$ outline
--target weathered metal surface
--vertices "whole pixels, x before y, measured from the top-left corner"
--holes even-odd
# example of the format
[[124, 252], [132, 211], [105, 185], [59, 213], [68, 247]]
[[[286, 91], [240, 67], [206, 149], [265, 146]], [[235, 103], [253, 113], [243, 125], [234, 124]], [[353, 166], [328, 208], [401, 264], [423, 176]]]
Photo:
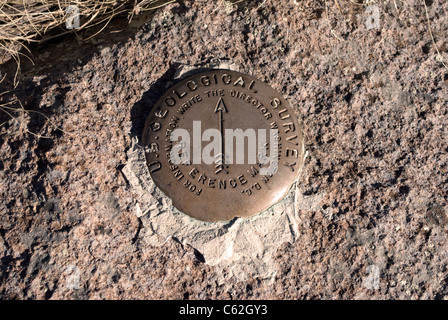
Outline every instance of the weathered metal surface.
[[[304, 152], [301, 129], [294, 113], [285, 99], [276, 91], [265, 83], [250, 76], [229, 70], [210, 70], [187, 78], [177, 83], [166, 92], [153, 107], [145, 125], [143, 140], [148, 167], [152, 178], [157, 186], [172, 200], [174, 206], [182, 212], [202, 221], [220, 221], [229, 220], [235, 217], [248, 217], [268, 208], [283, 198], [297, 177], [302, 165]], [[244, 134], [248, 128], [258, 134], [260, 130], [266, 132], [266, 143], [257, 135], [255, 140], [249, 135], [244, 141], [244, 161], [238, 160], [238, 141], [234, 143], [233, 150], [226, 149], [229, 138], [226, 132], [240, 128]], [[189, 160], [182, 163], [173, 163], [172, 151], [178, 148], [177, 142], [172, 140], [172, 134], [177, 129], [184, 129], [189, 133], [190, 153]], [[269, 167], [272, 163], [261, 163], [263, 158], [258, 155], [264, 146], [268, 156], [273, 151], [278, 150], [276, 170], [267, 170], [267, 174], [261, 175], [262, 169]], [[204, 132], [209, 129], [216, 129], [220, 136], [218, 153], [208, 152], [207, 146], [214, 142], [213, 137], [208, 140]], [[274, 135], [279, 146], [275, 150], [270, 142], [271, 129], [278, 129], [278, 135]], [[254, 151], [254, 141], [256, 141], [256, 163], [249, 163], [250, 156]], [[207, 154], [214, 155], [214, 162], [207, 161]]]

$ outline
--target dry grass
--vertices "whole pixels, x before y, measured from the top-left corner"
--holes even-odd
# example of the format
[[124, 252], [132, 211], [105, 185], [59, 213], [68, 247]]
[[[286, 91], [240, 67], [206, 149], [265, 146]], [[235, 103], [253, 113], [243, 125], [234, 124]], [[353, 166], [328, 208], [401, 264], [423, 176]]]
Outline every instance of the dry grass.
[[74, 5], [78, 7], [81, 20], [79, 31], [99, 24], [106, 23], [116, 16], [123, 15], [128, 15], [131, 19], [133, 15], [138, 14], [143, 11], [154, 10], [164, 5], [176, 1], [174, 0], [95, 0], [91, 1], [79, 0], [48, 0], [32, 1], [26, 0], [4, 1], [0, 2], [0, 41], [7, 43], [7, 42], [26, 41], [26, 42], [37, 41], [48, 32], [58, 27], [62, 27], [62, 32], [67, 33], [78, 30], [66, 30], [64, 26], [69, 15], [66, 11], [69, 6]]
[[[79, 0], [42, 0], [38, 1], [28, 0], [18, 0], [12, 1], [0, 0], [0, 66], [5, 60], [14, 59], [17, 66], [13, 82], [16, 88], [20, 72], [21, 60], [26, 57], [31, 60], [27, 55], [28, 45], [33, 42], [38, 42], [74, 32], [78, 32], [89, 28], [96, 27], [90, 34], [89, 38], [94, 36], [101, 32], [114, 17], [125, 16], [131, 21], [133, 17], [145, 11], [152, 11], [177, 0], [95, 0], [91, 1]], [[0, 103], [0, 112], [12, 119], [27, 132], [39, 138], [49, 138], [31, 132], [24, 126], [24, 122], [20, 120], [25, 114], [36, 113], [49, 120], [47, 116], [37, 111], [25, 109], [19, 100], [13, 99], [12, 101]], [[79, 28], [70, 30], [65, 27], [67, 19], [71, 13], [66, 13], [69, 5], [76, 5], [79, 10], [80, 23]], [[6, 78], [6, 74], [0, 73], [0, 84]], [[2, 100], [2, 96], [9, 92], [0, 92], [0, 101]], [[0, 128], [6, 123], [0, 123]]]
[[[58, 127], [53, 123], [49, 117], [42, 113], [38, 111], [25, 109], [19, 99], [12, 99], [14, 100], [4, 103], [0, 104], [0, 112], [2, 112], [15, 122], [23, 131], [32, 135], [39, 139], [42, 138], [51, 139], [51, 137], [41, 135], [33, 132], [29, 130], [26, 126], [26, 121], [23, 121], [24, 116], [33, 113], [37, 114], [42, 117], [46, 119], [48, 123], [50, 123], [54, 128], [63, 132], [67, 134], [72, 134], [69, 132], [67, 132]], [[0, 124], [0, 128], [7, 123], [7, 121]], [[4, 94], [9, 93], [4, 91], [0, 96]], [[5, 134], [0, 132], [0, 135]]]
[[[91, 1], [79, 0], [42, 0], [38, 1], [28, 0], [16, 0], [12, 1], [4, 0], [0, 0], [0, 52], [3, 57], [13, 58], [17, 64], [17, 70], [13, 84], [17, 85], [17, 76], [20, 70], [20, 60], [27, 54], [22, 52], [27, 50], [27, 45], [31, 42], [37, 42], [70, 33], [98, 26], [100, 29], [90, 36], [94, 36], [105, 28], [112, 18], [119, 16], [126, 16], [131, 20], [133, 16], [145, 11], [150, 11], [177, 0], [95, 0]], [[79, 8], [80, 24], [79, 29], [67, 30], [65, 26], [67, 19], [71, 14], [66, 12], [69, 5], [75, 5]]]

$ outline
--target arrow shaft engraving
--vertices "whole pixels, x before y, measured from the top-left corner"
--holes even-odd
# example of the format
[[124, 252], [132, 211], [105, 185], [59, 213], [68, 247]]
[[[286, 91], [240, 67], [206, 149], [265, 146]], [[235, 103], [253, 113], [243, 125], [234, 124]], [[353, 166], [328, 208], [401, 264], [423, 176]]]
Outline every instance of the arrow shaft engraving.
[[217, 169], [214, 173], [219, 173], [222, 171], [226, 171], [224, 172], [229, 173], [226, 169], [228, 168], [225, 164], [225, 155], [224, 128], [224, 121], [223, 114], [224, 112], [228, 112], [223, 100], [222, 97], [218, 100], [218, 102], [215, 108], [215, 113], [218, 113], [219, 124], [219, 130], [221, 135], [221, 139], [220, 154], [216, 157], [218, 158], [216, 162], [218, 164], [214, 167]]
[[221, 151], [221, 156], [222, 164], [224, 164], [225, 156], [224, 158], [225, 153], [224, 134], [224, 128], [223, 123], [224, 119], [223, 118], [223, 114], [222, 110], [220, 110], [219, 115], [219, 128], [221, 135], [221, 148], [220, 153]]

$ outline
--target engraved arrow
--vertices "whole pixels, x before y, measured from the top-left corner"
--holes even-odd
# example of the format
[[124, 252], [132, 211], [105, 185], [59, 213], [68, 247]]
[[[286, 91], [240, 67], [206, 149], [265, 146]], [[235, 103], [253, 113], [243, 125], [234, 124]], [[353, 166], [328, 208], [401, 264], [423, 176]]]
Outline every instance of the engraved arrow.
[[217, 174], [223, 171], [224, 171], [228, 174], [229, 173], [227, 170], [228, 166], [225, 163], [224, 139], [224, 132], [223, 121], [224, 123], [223, 115], [224, 111], [226, 114], [228, 111], [226, 107], [222, 97], [220, 97], [216, 106], [214, 112], [219, 114], [219, 130], [221, 134], [221, 152], [215, 157], [217, 158], [215, 162], [216, 164], [215, 169], [218, 169], [214, 172]]

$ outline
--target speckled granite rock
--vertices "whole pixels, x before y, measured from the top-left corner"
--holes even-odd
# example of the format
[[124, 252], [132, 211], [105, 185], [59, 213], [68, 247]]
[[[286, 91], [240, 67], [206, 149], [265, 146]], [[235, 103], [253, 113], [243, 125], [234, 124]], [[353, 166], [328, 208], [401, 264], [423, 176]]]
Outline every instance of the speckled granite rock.
[[[0, 97], [4, 103], [16, 96], [30, 112], [17, 114], [17, 121], [0, 112], [0, 147], [0, 298], [62, 299], [143, 298], [165, 299], [320, 298], [398, 298], [443, 299], [448, 297], [447, 274], [448, 126], [448, 71], [439, 61], [448, 61], [446, 1], [426, 1], [436, 48], [430, 36], [423, 1], [413, 1], [379, 4], [380, 28], [367, 30], [365, 7], [353, 4], [341, 4], [340, 10], [334, 2], [314, 1], [267, 1], [258, 8], [256, 4], [240, 9], [210, 1], [175, 3], [157, 12], [148, 24], [126, 34], [109, 32], [120, 27], [118, 22], [92, 41], [80, 43], [75, 38], [33, 49], [36, 66], [32, 67], [25, 61], [20, 85], [11, 93]], [[265, 81], [283, 94], [295, 108], [303, 125], [308, 155], [298, 186], [297, 201], [303, 200], [303, 209], [298, 208], [297, 242], [283, 244], [274, 254], [275, 277], [267, 280], [255, 276], [241, 281], [224, 270], [219, 277], [215, 266], [207, 265], [201, 252], [171, 237], [163, 246], [154, 246], [144, 240], [148, 226], [135, 214], [138, 200], [122, 173], [133, 138], [139, 136], [150, 105], [156, 101], [176, 71], [172, 63], [201, 64], [217, 58], [230, 58], [242, 71]], [[10, 76], [14, 66], [10, 63], [1, 66]], [[27, 131], [52, 138], [38, 138]], [[8, 89], [8, 77], [0, 91]]]

